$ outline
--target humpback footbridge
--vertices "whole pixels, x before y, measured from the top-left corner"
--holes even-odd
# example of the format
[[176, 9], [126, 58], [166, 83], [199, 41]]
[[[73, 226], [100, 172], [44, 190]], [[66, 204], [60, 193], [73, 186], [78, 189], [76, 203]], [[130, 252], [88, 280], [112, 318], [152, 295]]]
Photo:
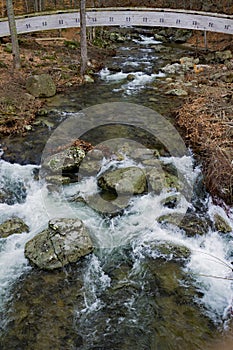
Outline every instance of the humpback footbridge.
[[[132, 27], [136, 26], [143, 27], [167, 27], [215, 32], [233, 34], [233, 16], [224, 14], [182, 10], [177, 10], [161, 8], [92, 8], [86, 10], [87, 27], [117, 26], [115, 27]], [[70, 10], [66, 11], [60, 11], [22, 15], [16, 17], [16, 24], [18, 34], [30, 33], [40, 31], [76, 27], [80, 27], [80, 15], [78, 10]], [[10, 35], [7, 17], [0, 19], [0, 37], [8, 36]]]

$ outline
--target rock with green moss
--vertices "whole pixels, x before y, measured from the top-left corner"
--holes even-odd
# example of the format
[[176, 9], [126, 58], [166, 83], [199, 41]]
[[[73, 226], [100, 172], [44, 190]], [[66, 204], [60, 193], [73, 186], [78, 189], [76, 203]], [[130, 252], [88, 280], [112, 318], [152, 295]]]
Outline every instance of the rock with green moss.
[[193, 213], [186, 213], [185, 215], [178, 213], [173, 213], [171, 214], [163, 215], [158, 218], [157, 221], [162, 224], [164, 225], [168, 225], [170, 224], [176, 226], [185, 232], [187, 236], [192, 237], [196, 235], [202, 235], [208, 233], [208, 232], [210, 225], [210, 220], [206, 218], [203, 218], [199, 217]]
[[215, 54], [215, 58], [217, 62], [222, 63], [223, 63], [228, 60], [231, 60], [233, 56], [232, 57], [232, 53], [231, 50], [225, 50], [223, 51], [216, 51]]
[[182, 29], [178, 29], [172, 37], [171, 39], [176, 43], [185, 43], [192, 35], [192, 31], [190, 30]]
[[162, 259], [166, 261], [174, 261], [181, 262], [179, 261], [186, 262], [190, 258], [191, 252], [188, 248], [182, 245], [176, 244], [170, 241], [163, 242], [159, 241], [155, 241], [149, 244], [149, 246], [145, 246], [148, 251], [148, 248], [150, 253], [151, 251], [153, 256], [156, 255], [156, 257]]
[[8, 53], [12, 53], [12, 44], [10, 43], [6, 43], [4, 46], [4, 51]]
[[168, 189], [174, 189], [178, 191], [180, 191], [182, 190], [184, 186], [181, 182], [177, 176], [167, 173], [164, 173], [165, 179], [165, 187]]
[[214, 223], [216, 230], [217, 230], [224, 233], [229, 233], [233, 231], [233, 229], [231, 227], [222, 216], [216, 213], [214, 216]]
[[120, 33], [116, 32], [111, 32], [113, 33], [110, 33], [109, 39], [113, 42], [117, 42], [121, 43], [126, 41], [128, 39]]
[[85, 227], [82, 221], [78, 219], [64, 219], [61, 218], [57, 219], [49, 220], [48, 228], [37, 235], [25, 244], [25, 256], [28, 258], [32, 265], [35, 265], [41, 269], [50, 270], [61, 268], [67, 264], [77, 262], [82, 257], [92, 252], [93, 250], [93, 245], [87, 229]]
[[125, 168], [120, 168], [112, 171], [108, 171], [100, 176], [98, 179], [98, 184], [103, 190], [115, 192], [119, 194], [130, 194], [135, 195], [144, 193], [147, 189], [147, 184], [145, 172], [141, 169], [137, 167], [129, 167]]
[[47, 176], [46, 178], [46, 182], [50, 184], [61, 185], [69, 184], [71, 180], [70, 177], [66, 176], [58, 175], [50, 175], [52, 176]]
[[74, 146], [54, 154], [51, 156], [47, 157], [44, 161], [43, 166], [52, 173], [61, 173], [64, 171], [72, 171], [77, 169], [84, 158], [85, 156], [85, 151], [78, 147]]
[[12, 218], [3, 222], [0, 226], [0, 238], [6, 238], [11, 235], [14, 234], [20, 234], [24, 232], [29, 232], [29, 228], [21, 218], [17, 217], [12, 217]]
[[49, 74], [43, 74], [39, 75], [33, 75], [26, 79], [26, 91], [35, 97], [51, 97], [55, 95], [56, 93], [56, 88], [55, 84]]

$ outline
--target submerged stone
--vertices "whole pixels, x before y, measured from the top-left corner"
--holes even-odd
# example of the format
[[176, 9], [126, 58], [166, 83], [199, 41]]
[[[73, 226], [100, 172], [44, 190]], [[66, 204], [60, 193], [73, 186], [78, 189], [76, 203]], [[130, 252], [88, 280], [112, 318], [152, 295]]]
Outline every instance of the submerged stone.
[[27, 190], [25, 185], [21, 180], [7, 179], [3, 177], [2, 178], [2, 184], [0, 180], [0, 187], [1, 185], [0, 192], [0, 203], [5, 203], [9, 205], [13, 205], [16, 203], [24, 203], [27, 195]]
[[114, 217], [118, 215], [123, 213], [124, 209], [129, 205], [130, 198], [129, 196], [125, 196], [123, 195], [118, 197], [111, 200], [109, 197], [109, 199], [102, 197], [98, 195], [93, 195], [85, 199], [85, 203], [97, 212], [105, 216], [112, 217]]
[[187, 247], [173, 243], [174, 242], [165, 242], [163, 243], [159, 242], [156, 244], [157, 243], [152, 243], [151, 248], [152, 251], [157, 251], [158, 255], [159, 258], [163, 258], [168, 261], [173, 260], [177, 261], [181, 260], [185, 261], [186, 260], [190, 257], [191, 253], [191, 252]]
[[54, 219], [49, 221], [48, 228], [37, 235], [25, 244], [25, 255], [32, 264], [42, 269], [51, 270], [62, 267], [70, 263], [77, 262], [82, 257], [92, 252], [93, 250], [93, 245], [89, 234], [82, 221], [78, 219]]

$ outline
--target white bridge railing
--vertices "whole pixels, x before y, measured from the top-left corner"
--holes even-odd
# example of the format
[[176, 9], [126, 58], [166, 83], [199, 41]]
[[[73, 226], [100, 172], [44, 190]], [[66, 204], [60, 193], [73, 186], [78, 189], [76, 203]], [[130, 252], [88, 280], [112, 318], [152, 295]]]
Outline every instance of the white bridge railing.
[[[87, 26], [91, 27], [104, 26], [112, 26], [131, 27], [135, 26], [158, 27], [170, 27], [197, 30], [217, 32], [233, 34], [233, 16], [221, 14], [182, 10], [163, 9], [153, 8], [107, 8], [101, 9], [87, 9]], [[17, 32], [20, 34], [39, 31], [76, 27], [80, 27], [80, 18], [79, 11], [70, 10], [62, 12], [39, 13], [35, 14], [16, 17]], [[10, 36], [7, 18], [0, 19], [0, 37]]]

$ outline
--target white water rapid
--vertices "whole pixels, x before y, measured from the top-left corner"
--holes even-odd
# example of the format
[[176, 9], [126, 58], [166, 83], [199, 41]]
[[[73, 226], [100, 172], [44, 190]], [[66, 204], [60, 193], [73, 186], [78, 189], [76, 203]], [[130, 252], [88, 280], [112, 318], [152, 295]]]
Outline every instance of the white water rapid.
[[[0, 160], [1, 188], [8, 188], [11, 192], [15, 191], [15, 186], [18, 186], [18, 197], [13, 204], [0, 203], [0, 223], [13, 216], [17, 216], [23, 219], [30, 229], [30, 233], [15, 234], [7, 238], [0, 239], [0, 274], [1, 308], [9, 297], [8, 292], [17, 278], [30, 268], [28, 263], [24, 256], [24, 246], [27, 241], [47, 226], [48, 220], [53, 216], [72, 216], [81, 218], [90, 231], [97, 247], [112, 249], [117, 246], [132, 245], [135, 253], [135, 261], [140, 262], [141, 250], [146, 248], [148, 254], [157, 254], [149, 249], [153, 242], [170, 242], [187, 247], [192, 252], [190, 261], [185, 267], [186, 274], [192, 274], [196, 281], [197, 285], [203, 296], [198, 302], [203, 303], [208, 311], [208, 315], [216, 322], [223, 320], [232, 305], [233, 291], [231, 263], [233, 255], [233, 249], [232, 234], [224, 235], [210, 228], [207, 234], [188, 238], [180, 229], [173, 227], [162, 227], [156, 220], [159, 216], [173, 212], [182, 212], [188, 208], [184, 197], [175, 209], [166, 208], [160, 203], [169, 195], [165, 192], [159, 195], [149, 194], [133, 199], [123, 215], [110, 219], [104, 218], [88, 207], [82, 204], [70, 202], [67, 207], [67, 199], [74, 193], [78, 193], [84, 197], [88, 194], [94, 194], [98, 191], [95, 178], [91, 177], [80, 183], [70, 185], [64, 189], [64, 197], [59, 197], [55, 194], [49, 194], [45, 186], [35, 179], [34, 171], [37, 167], [30, 165], [24, 166], [13, 164]], [[200, 169], [196, 168], [193, 172], [187, 173], [187, 162], [192, 162], [192, 157], [182, 159], [171, 159], [191, 183], [200, 173]], [[208, 202], [208, 210], [211, 217], [216, 212], [221, 214], [233, 230], [233, 211], [228, 217], [220, 207], [212, 204], [210, 196]], [[95, 281], [96, 275], [88, 273], [87, 276], [88, 282], [86, 286], [88, 295], [88, 290]], [[109, 277], [105, 276], [95, 288], [105, 288], [109, 281]], [[96, 265], [98, 258], [93, 258], [90, 263]], [[98, 265], [98, 274], [103, 273]], [[128, 159], [122, 166], [129, 165]]]

